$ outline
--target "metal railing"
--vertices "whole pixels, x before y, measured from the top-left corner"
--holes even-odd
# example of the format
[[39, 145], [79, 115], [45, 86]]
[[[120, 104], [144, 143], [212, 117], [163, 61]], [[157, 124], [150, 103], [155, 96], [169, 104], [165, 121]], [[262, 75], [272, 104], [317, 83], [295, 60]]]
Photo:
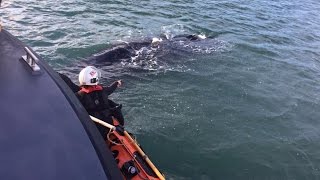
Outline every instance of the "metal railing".
[[26, 55], [22, 56], [22, 57], [26, 63], [30, 66], [33, 71], [40, 71], [40, 67], [38, 66], [36, 62], [40, 61], [39, 60], [28, 47], [25, 47], [24, 50], [26, 51]]

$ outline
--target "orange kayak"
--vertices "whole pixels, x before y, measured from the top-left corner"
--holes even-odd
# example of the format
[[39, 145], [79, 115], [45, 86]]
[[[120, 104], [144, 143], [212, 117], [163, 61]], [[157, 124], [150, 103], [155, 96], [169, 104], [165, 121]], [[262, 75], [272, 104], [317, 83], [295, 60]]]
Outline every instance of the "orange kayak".
[[[105, 141], [112, 152], [115, 159], [118, 167], [123, 175], [124, 179], [131, 180], [163, 180], [165, 179], [162, 173], [157, 169], [138, 144], [136, 140], [127, 132], [123, 129], [119, 132], [115, 127], [108, 133], [108, 137]], [[113, 119], [115, 125], [119, 125], [116, 119]]]

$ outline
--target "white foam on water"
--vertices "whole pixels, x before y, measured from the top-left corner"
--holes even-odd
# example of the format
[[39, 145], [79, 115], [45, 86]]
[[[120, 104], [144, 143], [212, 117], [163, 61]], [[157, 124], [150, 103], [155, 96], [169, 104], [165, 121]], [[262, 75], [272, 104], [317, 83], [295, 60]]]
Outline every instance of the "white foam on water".
[[[159, 37], [153, 37], [152, 39], [153, 45], [141, 48], [135, 51], [134, 56], [121, 62], [123, 66], [126, 66], [131, 68], [140, 69], [151, 71], [161, 71], [159, 72], [168, 71], [188, 71], [191, 69], [185, 65], [185, 61], [179, 60], [173, 60], [169, 57], [180, 56], [182, 57], [187, 56], [198, 55], [205, 54], [205, 55], [224, 52], [231, 50], [232, 46], [231, 44], [225, 41], [215, 38], [213, 39], [207, 38], [205, 34], [198, 34], [199, 40], [194, 40], [184, 39], [175, 41], [174, 39], [170, 40], [164, 40]], [[171, 34], [166, 34], [167, 37], [174, 36]], [[186, 59], [185, 57], [180, 59]]]

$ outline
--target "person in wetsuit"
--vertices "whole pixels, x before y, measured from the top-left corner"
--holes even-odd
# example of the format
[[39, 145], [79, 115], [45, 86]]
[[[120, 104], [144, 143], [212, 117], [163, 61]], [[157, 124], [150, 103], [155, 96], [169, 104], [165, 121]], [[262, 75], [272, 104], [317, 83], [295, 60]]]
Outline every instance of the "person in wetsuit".
[[[121, 110], [122, 105], [114, 102], [107, 97], [114, 92], [116, 88], [121, 86], [122, 81], [120, 80], [113, 82], [110, 86], [104, 87], [98, 84], [101, 77], [100, 71], [96, 68], [92, 66], [88, 66], [79, 72], [79, 77], [80, 87], [76, 85], [65, 75], [59, 73], [60, 76], [72, 90], [76, 95], [84, 107], [90, 115], [100, 119], [110, 124], [113, 124], [112, 115], [116, 118], [121, 126], [125, 125], [124, 124], [124, 119]], [[96, 123], [98, 129], [104, 138], [108, 129]]]

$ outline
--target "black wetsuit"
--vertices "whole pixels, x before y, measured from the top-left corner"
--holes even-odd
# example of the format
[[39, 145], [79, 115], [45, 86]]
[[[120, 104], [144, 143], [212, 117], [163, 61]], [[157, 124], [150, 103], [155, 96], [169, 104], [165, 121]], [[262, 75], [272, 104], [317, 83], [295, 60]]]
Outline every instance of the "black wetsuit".
[[[116, 103], [109, 99], [108, 100], [108, 95], [112, 94], [117, 87], [118, 83], [119, 82], [115, 82], [110, 85], [110, 86], [102, 88], [102, 90], [95, 91], [88, 93], [82, 92], [80, 87], [73, 83], [68, 77], [64, 75], [59, 73], [60, 76], [72, 90], [76, 95], [89, 114], [102, 120], [110, 124], [113, 124], [111, 115], [112, 116], [114, 116], [119, 122], [123, 127], [124, 123], [124, 119], [121, 110], [121, 105]], [[97, 126], [101, 134], [104, 136], [107, 131], [107, 129], [96, 123]]]
[[[114, 104], [109, 103], [108, 96], [114, 92], [117, 87], [118, 83], [119, 82], [115, 82], [110, 85], [111, 86], [105, 87], [104, 87], [100, 90], [95, 90], [91, 92], [87, 93], [81, 90], [76, 93], [76, 94], [78, 98], [89, 114], [106, 122], [110, 124], [113, 124], [112, 116], [115, 116], [115, 114], [111, 107]], [[107, 132], [106, 128], [102, 126], [97, 124], [98, 129], [103, 136], [105, 136]], [[123, 119], [121, 118], [122, 119], [118, 119], [120, 124], [123, 125]]]

